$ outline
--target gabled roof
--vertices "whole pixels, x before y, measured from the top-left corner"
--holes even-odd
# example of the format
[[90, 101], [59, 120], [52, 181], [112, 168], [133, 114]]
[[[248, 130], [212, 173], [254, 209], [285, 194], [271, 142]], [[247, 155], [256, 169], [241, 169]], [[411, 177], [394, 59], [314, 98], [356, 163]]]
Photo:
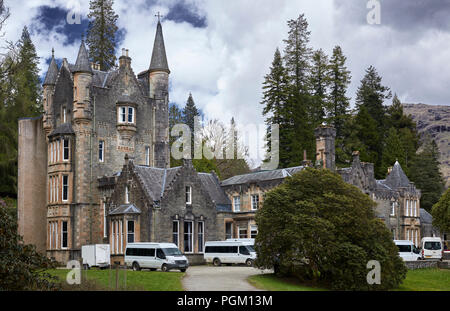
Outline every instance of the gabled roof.
[[237, 175], [229, 178], [221, 182], [221, 186], [227, 186], [240, 184], [244, 184], [254, 182], [282, 179], [283, 179], [296, 173], [304, 169], [304, 166], [296, 166], [298, 167], [293, 167], [282, 169], [271, 170], [265, 171], [259, 171], [251, 173], [241, 175]]
[[153, 200], [159, 200], [164, 196], [164, 191], [168, 188], [175, 177], [177, 172], [181, 169], [181, 167], [167, 168], [159, 168], [151, 167], [140, 165], [135, 165], [134, 170], [140, 180], [145, 191], [150, 195]]
[[59, 70], [57, 64], [56, 64], [53, 52], [52, 51], [52, 56], [48, 71], [47, 71], [43, 85], [55, 85], [56, 83], [58, 72]]
[[157, 71], [165, 71], [170, 74], [170, 71], [168, 65], [163, 36], [161, 23], [158, 21], [156, 34], [155, 37], [151, 61], [149, 69], [150, 72]]
[[395, 189], [399, 187], [407, 187], [411, 184], [408, 178], [402, 169], [401, 166], [398, 161], [396, 161], [393, 167], [391, 172], [388, 175], [384, 183], [393, 189]]
[[220, 186], [218, 179], [211, 173], [198, 173], [198, 175], [201, 181], [203, 186], [213, 202], [218, 206], [226, 206], [230, 205], [231, 207], [231, 202], [228, 197]]
[[134, 205], [132, 204], [123, 204], [125, 205], [121, 205], [115, 209], [110, 212], [109, 211], [109, 215], [129, 214], [140, 214], [141, 212], [141, 210]]
[[72, 71], [75, 72], [85, 72], [92, 73], [92, 70], [90, 65], [88, 53], [85, 46], [83, 39], [80, 46], [80, 47], [75, 65]]

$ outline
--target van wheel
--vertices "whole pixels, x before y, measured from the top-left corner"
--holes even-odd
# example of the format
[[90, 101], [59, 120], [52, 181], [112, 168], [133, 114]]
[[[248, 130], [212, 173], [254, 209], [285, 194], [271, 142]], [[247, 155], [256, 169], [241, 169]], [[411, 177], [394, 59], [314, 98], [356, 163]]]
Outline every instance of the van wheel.
[[249, 259], [246, 261], [246, 266], [251, 267], [253, 266], [253, 260]]
[[161, 271], [164, 272], [168, 272], [168, 268], [166, 264], [163, 264], [161, 268]]
[[180, 269], [181, 272], [186, 272], [186, 269]]
[[216, 257], [213, 261], [213, 265], [216, 266], [221, 266], [221, 261], [217, 258]]
[[136, 271], [140, 271], [140, 267], [138, 263], [136, 262], [134, 262], [132, 266], [133, 270]]

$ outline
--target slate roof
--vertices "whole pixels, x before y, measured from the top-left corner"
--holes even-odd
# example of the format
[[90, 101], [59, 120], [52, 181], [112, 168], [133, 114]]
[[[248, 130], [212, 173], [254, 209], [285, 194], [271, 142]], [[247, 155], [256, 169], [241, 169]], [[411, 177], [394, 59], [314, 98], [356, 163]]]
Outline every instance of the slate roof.
[[240, 175], [234, 176], [222, 181], [221, 184], [223, 186], [227, 186], [240, 184], [244, 184], [253, 182], [273, 180], [279, 179], [283, 179], [296, 173], [302, 170], [305, 166], [296, 166], [298, 167], [293, 167], [282, 169], [271, 170], [265, 171], [261, 171]]
[[393, 189], [395, 189], [399, 187], [407, 187], [411, 184], [409, 180], [402, 169], [401, 166], [398, 161], [396, 161], [392, 169], [392, 170], [387, 177], [384, 183]]
[[135, 165], [134, 169], [141, 182], [144, 189], [151, 197], [154, 200], [159, 200], [163, 195], [165, 190], [168, 188], [175, 177], [177, 172], [181, 169], [181, 167], [167, 168], [158, 168], [139, 165]]
[[158, 21], [156, 34], [155, 37], [151, 61], [149, 69], [150, 72], [155, 71], [165, 71], [168, 73], [170, 73], [167, 60], [164, 42], [161, 23]]
[[57, 65], [55, 61], [54, 55], [52, 55], [52, 58], [49, 67], [48, 71], [47, 71], [43, 85], [52, 85], [56, 84], [58, 72], [59, 70]]
[[125, 205], [121, 205], [115, 209], [110, 212], [109, 211], [109, 215], [129, 214], [140, 214], [141, 212], [141, 210], [139, 208], [132, 204], [123, 204]]
[[386, 180], [376, 180], [377, 186], [378, 189], [383, 190], [393, 190], [390, 186], [386, 184]]
[[51, 136], [67, 134], [74, 134], [74, 132], [71, 123], [63, 123], [52, 131], [48, 136], [50, 137]]
[[84, 41], [82, 41], [80, 47], [75, 65], [73, 69], [71, 70], [74, 72], [85, 72], [92, 73], [92, 70], [90, 65], [88, 53], [85, 46]]
[[426, 211], [425, 209], [421, 208], [420, 209], [420, 223], [422, 224], [426, 223], [427, 224], [432, 224], [432, 222], [433, 218], [431, 214]]
[[231, 209], [231, 202], [228, 197], [225, 193], [220, 186], [218, 179], [212, 174], [210, 173], [198, 173], [198, 175], [206, 191], [209, 195], [211, 199], [217, 206], [221, 206], [226, 208], [229, 204]]

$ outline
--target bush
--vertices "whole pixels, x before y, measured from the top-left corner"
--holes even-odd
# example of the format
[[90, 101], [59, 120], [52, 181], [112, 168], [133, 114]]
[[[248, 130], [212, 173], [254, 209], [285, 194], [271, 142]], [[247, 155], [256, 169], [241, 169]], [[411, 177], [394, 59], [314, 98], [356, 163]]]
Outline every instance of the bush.
[[[373, 210], [376, 203], [356, 187], [344, 182], [339, 175], [328, 170], [307, 168], [289, 178], [281, 185], [266, 194], [262, 208], [257, 212], [256, 219], [259, 231], [255, 244], [258, 254], [257, 265], [261, 268], [270, 268], [276, 265], [281, 273], [296, 277], [302, 280], [316, 283], [339, 290], [385, 290], [399, 286], [406, 275], [406, 268], [392, 239], [391, 234], [383, 222], [375, 217]], [[366, 267], [369, 260], [378, 260], [381, 266], [381, 284], [368, 285], [366, 278], [369, 271]]]
[[31, 245], [25, 245], [17, 232], [16, 220], [11, 216], [6, 203], [2, 200], [0, 203], [0, 290], [54, 290], [60, 287], [54, 282], [58, 279], [42, 271], [55, 266], [55, 263], [51, 261], [44, 256], [36, 252], [35, 247]]

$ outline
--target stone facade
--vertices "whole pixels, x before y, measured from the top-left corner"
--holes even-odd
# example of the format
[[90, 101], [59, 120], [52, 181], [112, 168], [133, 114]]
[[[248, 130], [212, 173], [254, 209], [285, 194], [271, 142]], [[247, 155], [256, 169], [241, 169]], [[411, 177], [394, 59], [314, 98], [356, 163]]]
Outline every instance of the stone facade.
[[[36, 244], [39, 250], [61, 262], [79, 258], [81, 245], [108, 242], [105, 232], [105, 202], [113, 190], [100, 183], [105, 178], [115, 179], [114, 175], [122, 169], [125, 153], [131, 156], [136, 164], [164, 168], [169, 166], [168, 131], [169, 71], [164, 47], [161, 24], [158, 23], [150, 68], [136, 76], [132, 68], [128, 50], [122, 50], [118, 68], [106, 72], [97, 70], [98, 66], [89, 62], [88, 52], [82, 41], [75, 64], [70, 64], [65, 58], [59, 68], [53, 55], [43, 86], [44, 96], [44, 114], [41, 121], [22, 120], [18, 123], [26, 136], [19, 140], [19, 149], [23, 151], [19, 157], [19, 177], [24, 170], [31, 173], [27, 178], [19, 178], [18, 188], [19, 194], [19, 221], [19, 231], [24, 237], [26, 243]], [[32, 136], [28, 133], [30, 126], [35, 128]], [[28, 202], [28, 198], [33, 198], [33, 203]], [[28, 167], [35, 163], [34, 168]]]

